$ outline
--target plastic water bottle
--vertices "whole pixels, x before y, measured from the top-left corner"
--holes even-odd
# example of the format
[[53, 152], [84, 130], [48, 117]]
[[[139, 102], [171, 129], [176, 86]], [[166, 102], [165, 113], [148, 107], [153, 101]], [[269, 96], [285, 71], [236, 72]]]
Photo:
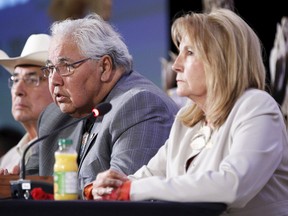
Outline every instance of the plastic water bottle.
[[55, 153], [54, 176], [54, 200], [78, 200], [78, 184], [77, 173], [78, 169], [77, 158], [77, 153], [72, 145], [73, 141], [70, 139], [59, 139], [58, 143], [59, 149]]

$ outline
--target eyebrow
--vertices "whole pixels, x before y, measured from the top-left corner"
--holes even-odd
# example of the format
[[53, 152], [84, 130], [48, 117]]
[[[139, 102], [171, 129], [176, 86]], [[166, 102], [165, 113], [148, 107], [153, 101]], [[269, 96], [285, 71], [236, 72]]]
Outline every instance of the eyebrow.
[[[57, 63], [56, 64], [61, 63], [65, 62], [64, 63], [71, 61], [72, 61], [72, 59], [65, 57], [61, 57], [57, 59]], [[51, 60], [47, 60], [46, 63], [47, 64], [53, 64]]]
[[[26, 73], [22, 76], [28, 76], [39, 75], [39, 73], [35, 71], [31, 71], [31, 72]], [[20, 76], [20, 73], [16, 72], [17, 73], [13, 73], [13, 76]]]
[[68, 61], [70, 60], [70, 59], [66, 57], [60, 57], [60, 59], [59, 57], [57, 61], [59, 62]]

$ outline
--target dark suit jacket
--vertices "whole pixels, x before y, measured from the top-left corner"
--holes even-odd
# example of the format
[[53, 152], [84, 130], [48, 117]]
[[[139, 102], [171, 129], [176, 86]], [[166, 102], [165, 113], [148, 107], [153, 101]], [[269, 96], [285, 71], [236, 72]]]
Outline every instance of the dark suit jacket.
[[[161, 145], [162, 146], [168, 137], [175, 116], [178, 110], [177, 105], [163, 91], [150, 81], [138, 73], [134, 71], [123, 76], [118, 82], [103, 102], [110, 102], [112, 105], [112, 110], [105, 115], [97, 118], [91, 131], [88, 142], [85, 147], [84, 154], [79, 164], [79, 188], [82, 189], [88, 183], [95, 180], [97, 174], [110, 168], [116, 169], [126, 174], [131, 174], [138, 170], [142, 165], [147, 164], [151, 157], [155, 155]], [[59, 138], [69, 138], [73, 139], [75, 149], [79, 152], [83, 129], [83, 120], [81, 122], [62, 131], [61, 132], [46, 139], [39, 145], [39, 155], [36, 154], [34, 160], [29, 160], [27, 166], [28, 172], [30, 168], [37, 170], [37, 157], [39, 156], [39, 174], [45, 176], [49, 176], [53, 175], [54, 153], [58, 148], [57, 143]], [[39, 136], [46, 134], [61, 126], [76, 120], [62, 113], [58, 107], [53, 103], [43, 112], [38, 122], [39, 128]], [[29, 161], [31, 162], [29, 169]]]

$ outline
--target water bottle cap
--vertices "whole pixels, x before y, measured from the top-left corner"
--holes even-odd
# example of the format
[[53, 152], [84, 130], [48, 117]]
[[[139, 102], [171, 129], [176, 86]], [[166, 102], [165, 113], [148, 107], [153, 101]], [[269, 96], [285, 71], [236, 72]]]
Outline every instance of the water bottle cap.
[[58, 144], [59, 146], [66, 145], [72, 145], [73, 142], [72, 139], [67, 139], [63, 138], [58, 140]]

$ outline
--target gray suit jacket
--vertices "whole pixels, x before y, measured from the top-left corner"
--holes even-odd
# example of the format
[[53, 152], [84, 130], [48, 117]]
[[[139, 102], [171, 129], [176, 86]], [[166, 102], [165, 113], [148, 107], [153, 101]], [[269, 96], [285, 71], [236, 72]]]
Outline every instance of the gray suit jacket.
[[[175, 116], [178, 110], [177, 105], [163, 91], [150, 81], [138, 73], [134, 71], [127, 74], [121, 78], [103, 102], [110, 102], [112, 105], [112, 110], [105, 115], [97, 118], [92, 129], [82, 157], [79, 164], [79, 189], [82, 190], [85, 185], [95, 179], [97, 174], [110, 168], [112, 168], [127, 174], [131, 174], [138, 170], [142, 165], [147, 164], [151, 157], [155, 155], [158, 150], [164, 143], [168, 137]], [[39, 155], [39, 174], [45, 176], [49, 176], [53, 175], [54, 153], [58, 148], [57, 143], [59, 138], [69, 138], [73, 139], [75, 149], [79, 152], [82, 137], [83, 125], [83, 120], [81, 122], [62, 131], [61, 132], [46, 139], [39, 145], [39, 152], [34, 155], [34, 162], [31, 158], [30, 168], [28, 162], [27, 166], [28, 172], [31, 167], [37, 170], [37, 158]], [[55, 104], [51, 104], [42, 114], [38, 122], [39, 130], [39, 136], [49, 133], [59, 127], [75, 120], [66, 114], [63, 114]]]

